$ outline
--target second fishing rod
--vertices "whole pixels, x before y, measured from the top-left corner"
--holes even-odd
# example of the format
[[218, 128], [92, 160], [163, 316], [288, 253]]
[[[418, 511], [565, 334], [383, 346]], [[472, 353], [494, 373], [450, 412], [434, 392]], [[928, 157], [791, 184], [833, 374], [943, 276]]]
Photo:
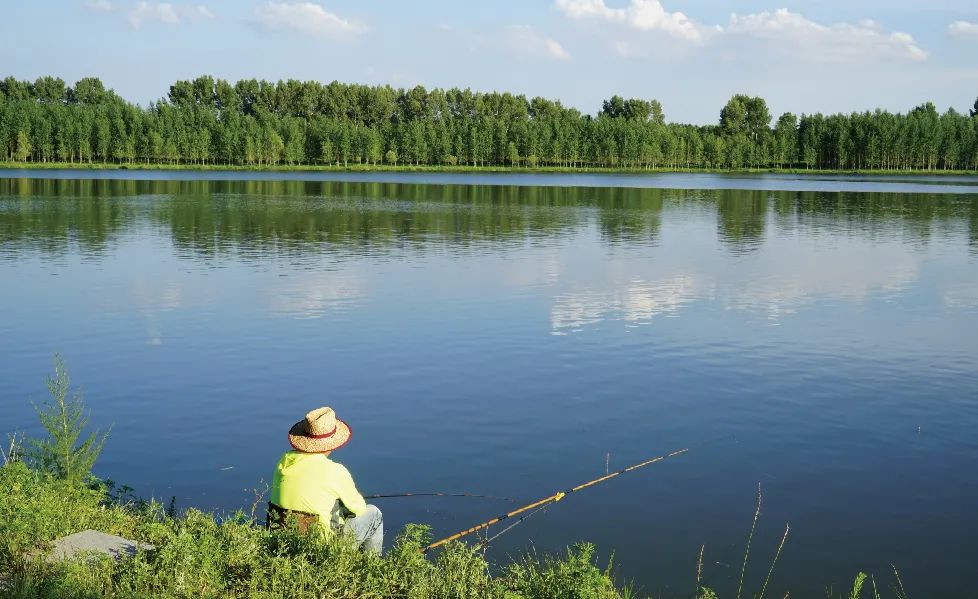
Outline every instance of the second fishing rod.
[[424, 553], [450, 542], [487, 528], [504, 520], [530, 512], [516, 523], [521, 522], [527, 517], [538, 510], [563, 499], [566, 495], [577, 492], [621, 475], [685, 453], [689, 451], [688, 447], [667, 454], [651, 458], [614, 472], [609, 473], [565, 490], [556, 492], [548, 496], [478, 524], [432, 543], [421, 550]]

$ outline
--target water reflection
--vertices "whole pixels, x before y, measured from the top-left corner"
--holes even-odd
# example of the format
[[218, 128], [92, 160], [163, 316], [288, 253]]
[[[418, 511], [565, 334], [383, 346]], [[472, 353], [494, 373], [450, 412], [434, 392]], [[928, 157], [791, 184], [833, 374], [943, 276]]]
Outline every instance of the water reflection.
[[162, 324], [162, 314], [183, 307], [184, 303], [184, 293], [183, 286], [177, 282], [161, 282], [157, 280], [150, 280], [140, 277], [133, 281], [131, 289], [131, 297], [137, 307], [144, 317], [147, 338], [146, 342], [150, 345], [159, 345], [163, 343], [164, 335]]
[[593, 290], [556, 296], [551, 312], [551, 325], [555, 335], [582, 329], [588, 325], [610, 319], [623, 321], [627, 325], [649, 324], [657, 315], [676, 315], [684, 305], [692, 301], [697, 296], [694, 278], [686, 275], [679, 275], [670, 279], [654, 282], [635, 280], [605, 292]]
[[736, 190], [689, 190], [432, 185], [314, 181], [173, 181], [0, 179], [0, 237], [9, 256], [12, 244], [58, 254], [74, 243], [87, 254], [105, 252], [133, 223], [151, 223], [168, 231], [174, 245], [185, 253], [205, 257], [231, 253], [267, 255], [343, 251], [384, 251], [403, 246], [422, 247], [433, 244], [450, 244], [460, 251], [486, 241], [518, 243], [567, 237], [594, 220], [602, 239], [610, 245], [629, 243], [656, 244], [661, 232], [663, 214], [693, 204], [716, 212], [717, 238], [733, 255], [751, 251], [764, 243], [770, 221], [781, 231], [821, 231], [870, 237], [894, 233], [924, 244], [941, 231], [967, 228], [972, 245], [978, 244], [978, 203], [969, 196], [934, 194], [786, 192]]
[[334, 272], [318, 273], [281, 278], [279, 283], [272, 283], [269, 287], [269, 308], [272, 315], [305, 319], [322, 318], [329, 310], [340, 310], [353, 304], [359, 299], [366, 295], [365, 283], [352, 272]]
[[763, 243], [764, 239], [768, 213], [767, 206], [769, 192], [749, 191], [719, 191], [716, 196], [718, 238], [725, 243], [734, 254], [754, 250]]

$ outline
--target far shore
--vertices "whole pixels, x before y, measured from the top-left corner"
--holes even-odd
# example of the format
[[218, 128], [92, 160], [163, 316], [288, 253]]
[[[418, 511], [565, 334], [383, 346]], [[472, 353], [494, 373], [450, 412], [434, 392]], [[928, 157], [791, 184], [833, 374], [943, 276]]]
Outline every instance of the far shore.
[[184, 164], [120, 163], [0, 162], [0, 169], [73, 170], [149, 170], [204, 171], [279, 172], [412, 172], [435, 173], [510, 173], [533, 174], [539, 173], [596, 174], [631, 174], [695, 173], [725, 175], [764, 174], [853, 176], [978, 176], [978, 170], [933, 170], [829, 169], [777, 168], [773, 167], [728, 169], [712, 168], [656, 167], [652, 168], [578, 167], [545, 166], [531, 167], [451, 165], [358, 164], [339, 165], [309, 164], [242, 165], [236, 164]]

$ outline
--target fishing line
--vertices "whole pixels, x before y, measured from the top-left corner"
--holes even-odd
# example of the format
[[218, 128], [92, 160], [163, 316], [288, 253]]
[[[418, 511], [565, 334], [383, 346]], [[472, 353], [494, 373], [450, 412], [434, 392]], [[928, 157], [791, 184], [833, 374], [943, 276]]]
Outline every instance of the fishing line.
[[463, 497], [476, 498], [491, 499], [507, 501], [515, 501], [515, 498], [488, 495], [465, 493], [422, 492], [424, 493], [409, 493], [387, 494], [364, 495], [363, 499], [403, 498], [401, 497]]

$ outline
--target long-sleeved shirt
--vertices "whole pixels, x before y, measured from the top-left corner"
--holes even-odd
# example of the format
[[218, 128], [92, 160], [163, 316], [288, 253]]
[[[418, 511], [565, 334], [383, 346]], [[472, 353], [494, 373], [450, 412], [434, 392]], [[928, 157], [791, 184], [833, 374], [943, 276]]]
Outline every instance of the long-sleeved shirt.
[[319, 517], [320, 529], [325, 534], [330, 534], [331, 524], [343, 524], [342, 510], [336, 509], [340, 501], [344, 508], [355, 515], [362, 514], [368, 506], [357, 489], [349, 472], [343, 465], [329, 459], [326, 455], [289, 451], [284, 454], [279, 461], [274, 474], [270, 498], [271, 502], [285, 509], [313, 514]]

